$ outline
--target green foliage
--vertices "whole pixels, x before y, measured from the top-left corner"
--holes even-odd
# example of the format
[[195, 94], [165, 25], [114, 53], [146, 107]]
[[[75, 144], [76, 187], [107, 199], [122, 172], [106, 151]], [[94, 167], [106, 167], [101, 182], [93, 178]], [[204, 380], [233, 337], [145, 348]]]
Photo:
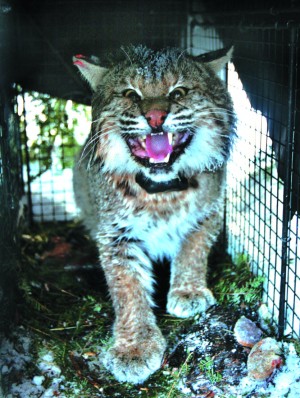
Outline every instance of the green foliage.
[[297, 355], [300, 357], [300, 340], [293, 339], [295, 340], [293, 341]]
[[214, 370], [214, 363], [213, 359], [207, 356], [206, 355], [205, 359], [200, 360], [199, 365], [198, 365], [200, 370], [202, 371], [212, 384], [215, 384], [221, 381], [222, 379], [222, 375]]
[[173, 380], [171, 387], [167, 393], [165, 394], [166, 398], [176, 398], [184, 395], [178, 395], [178, 393], [177, 386], [180, 379], [181, 378], [188, 374], [190, 369], [190, 362], [194, 352], [190, 352], [187, 356], [184, 362], [180, 367], [179, 369], [172, 372], [172, 376]]
[[[151, 398], [182, 398], [187, 395], [178, 390], [178, 385], [183, 377], [189, 373], [192, 353], [182, 358], [181, 366], [174, 368], [166, 366], [156, 373], [142, 386], [137, 386], [127, 383], [117, 383], [111, 374], [104, 369], [99, 360], [102, 349], [106, 349], [112, 344], [111, 329], [114, 316], [111, 302], [107, 300], [106, 293], [100, 288], [94, 291], [82, 277], [78, 278], [76, 272], [66, 272], [64, 264], [55, 259], [47, 258], [46, 254], [51, 250], [53, 237], [65, 236], [71, 231], [72, 241], [80, 242], [80, 247], [84, 246], [86, 252], [92, 251], [85, 235], [80, 235], [85, 232], [73, 222], [66, 225], [37, 225], [31, 233], [22, 235], [22, 261], [19, 272], [19, 278], [20, 302], [19, 306], [21, 321], [32, 333], [34, 340], [37, 364], [45, 353], [52, 353], [54, 359], [53, 363], [60, 368], [65, 378], [64, 387], [64, 396], [73, 398], [76, 390], [76, 396], [87, 397], [113, 396], [132, 397], [137, 396]], [[180, 335], [180, 331], [183, 325], [189, 325], [193, 320], [182, 321], [170, 316], [160, 316], [160, 322], [166, 334]], [[46, 376], [42, 386], [46, 387], [52, 381]]]
[[[22, 234], [22, 259], [19, 272], [20, 301], [18, 305], [20, 322], [30, 330], [34, 339], [36, 358], [31, 363], [38, 363], [43, 353], [49, 352], [53, 354], [55, 364], [60, 368], [65, 380], [63, 394], [67, 397], [105, 397], [178, 398], [189, 397], [191, 393], [181, 391], [180, 386], [188, 383], [190, 379], [201, 372], [211, 384], [218, 384], [218, 388], [225, 382], [211, 357], [206, 357], [197, 364], [197, 355], [194, 351], [188, 354], [184, 351], [176, 358], [176, 368], [167, 357], [162, 368], [150, 377], [142, 386], [125, 383], [117, 383], [111, 374], [105, 370], [101, 362], [102, 349], [106, 349], [112, 344], [111, 329], [114, 316], [111, 303], [107, 298], [103, 281], [97, 279], [97, 288], [91, 283], [90, 274], [84, 278], [81, 270], [75, 271], [66, 270], [65, 262], [56, 257], [48, 257], [53, 247], [53, 238], [61, 237], [79, 248], [80, 253], [91, 253], [95, 249], [93, 243], [85, 234], [84, 230], [75, 223], [57, 224], [36, 225], [28, 234]], [[215, 285], [214, 291], [218, 299], [226, 303], [235, 301], [238, 305], [260, 299], [261, 286], [251, 273], [247, 259], [241, 257], [235, 266], [231, 263], [221, 264], [216, 268]], [[182, 335], [190, 330], [195, 321], [194, 319], [183, 320], [164, 314], [158, 314], [158, 322], [171, 347], [176, 346]], [[51, 380], [46, 377], [42, 385], [46, 388]], [[93, 260], [89, 259], [86, 263], [93, 264]], [[74, 258], [72, 254], [70, 262], [72, 264]], [[98, 256], [95, 250], [96, 262]]]
[[[295, 349], [297, 356], [300, 357], [300, 339], [294, 338], [292, 336], [288, 335], [287, 336], [283, 338], [283, 341], [293, 345]], [[289, 354], [287, 353], [286, 353], [287, 355]]]
[[[75, 128], [78, 126], [79, 118], [83, 116], [87, 117], [87, 107], [77, 104], [69, 102], [65, 99], [53, 98], [48, 95], [35, 92], [30, 92], [25, 94], [25, 111], [27, 128], [26, 129], [27, 137], [26, 137], [28, 152], [29, 162], [35, 166], [38, 170], [34, 175], [30, 176], [32, 180], [51, 168], [55, 157], [56, 166], [60, 169], [68, 168], [73, 166], [74, 155], [78, 152], [80, 146], [74, 135]], [[21, 128], [25, 129], [25, 120], [21, 116]], [[34, 126], [38, 133], [32, 134], [31, 130]], [[72, 108], [72, 114], [66, 110]], [[25, 150], [22, 155], [25, 156]]]
[[44, 311], [47, 312], [49, 311], [47, 307], [44, 305], [37, 299], [33, 296], [33, 287], [26, 278], [24, 278], [19, 281], [19, 285], [18, 286], [20, 290], [23, 294], [24, 299], [27, 305], [37, 311], [40, 312]]
[[235, 306], [239, 306], [243, 304], [254, 306], [260, 301], [262, 294], [262, 288], [264, 280], [264, 277], [260, 276], [254, 276], [251, 272], [249, 263], [245, 256], [241, 255], [234, 264], [225, 264], [218, 270], [219, 274], [217, 283], [214, 287], [214, 292], [219, 303], [222, 304], [232, 304]]

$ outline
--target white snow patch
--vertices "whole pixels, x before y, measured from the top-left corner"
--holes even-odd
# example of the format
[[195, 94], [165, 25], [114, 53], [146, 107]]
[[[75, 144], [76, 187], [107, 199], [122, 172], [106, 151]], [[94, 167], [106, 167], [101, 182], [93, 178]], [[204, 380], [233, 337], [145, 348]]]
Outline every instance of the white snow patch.
[[23, 334], [23, 335], [19, 336], [18, 343], [18, 348], [10, 341], [4, 338], [0, 347], [0, 365], [1, 373], [4, 374], [11, 372], [12, 370], [19, 371], [23, 369], [25, 365], [31, 361], [32, 359], [31, 355], [29, 354], [30, 342], [29, 338]]
[[[64, 391], [71, 388], [75, 396], [80, 396], [80, 392], [73, 383], [66, 381], [64, 376], [61, 373], [61, 369], [56, 365], [54, 356], [51, 351], [42, 352], [36, 360], [30, 352], [31, 348], [31, 339], [23, 328], [19, 328], [12, 336], [12, 341], [7, 339], [3, 339], [0, 349], [0, 369], [3, 380], [12, 372], [16, 372], [21, 375], [20, 380], [14, 382], [5, 398], [45, 398], [54, 397], [58, 392], [60, 398], [66, 398]], [[290, 343], [282, 343], [285, 360], [284, 364], [280, 370], [277, 370], [271, 382], [259, 382], [252, 380], [247, 376], [241, 378], [239, 385], [230, 385], [230, 380], [225, 380], [221, 383], [209, 388], [215, 393], [216, 398], [233, 395], [238, 398], [253, 394], [275, 398], [279, 398], [283, 397], [294, 398], [300, 397], [300, 358], [297, 356], [294, 345]], [[194, 341], [191, 337], [188, 345], [190, 351], [200, 345], [207, 347], [210, 343], [207, 341], [200, 341], [196, 334], [194, 337]], [[203, 374], [199, 379], [194, 381], [193, 389], [201, 386], [205, 387], [209, 386], [209, 382]], [[30, 376], [26, 373], [28, 365], [34, 360], [37, 362], [36, 375]], [[182, 393], [187, 394], [191, 394], [189, 384], [182, 379], [179, 388]], [[47, 383], [47, 388], [43, 386]]]
[[[62, 392], [64, 389], [65, 376], [61, 375], [61, 369], [55, 363], [54, 354], [50, 351], [42, 353], [35, 359], [31, 353], [32, 346], [31, 339], [25, 329], [21, 327], [11, 335], [11, 340], [3, 338], [0, 348], [0, 370], [3, 381], [10, 376], [13, 377], [14, 373], [18, 374], [18, 379], [11, 384], [9, 393], [4, 398], [44, 398], [56, 396], [56, 392], [60, 393], [60, 398], [66, 397]], [[33, 377], [29, 375], [28, 367], [32, 364], [34, 360], [37, 364], [36, 373]], [[43, 385], [46, 380], [47, 390]]]
[[42, 356], [40, 362], [38, 363], [38, 367], [41, 371], [44, 375], [45, 374], [50, 377], [56, 377], [60, 375], [61, 374], [61, 370], [54, 362], [54, 358], [53, 353], [49, 351], [48, 353]]
[[7, 398], [15, 397], [22, 398], [26, 398], [31, 397], [29, 398], [39, 397], [43, 397], [44, 386], [37, 386], [33, 384], [31, 380], [22, 379], [17, 385], [17, 383], [13, 383], [11, 387], [11, 394], [8, 395]]
[[238, 385], [225, 384], [223, 379], [223, 383], [219, 385], [211, 385], [208, 379], [205, 378], [205, 374], [203, 374], [196, 380], [194, 382], [190, 389], [184, 378], [179, 384], [178, 389], [185, 394], [191, 394], [191, 390], [195, 391], [200, 387], [207, 388], [209, 385], [209, 389], [214, 392], [216, 398], [220, 398], [226, 396], [234, 396], [237, 398], [241, 398], [247, 396], [252, 396], [249, 394], [255, 394], [255, 396], [263, 396], [275, 398], [280, 398], [285, 397], [292, 398], [296, 398], [300, 397], [300, 358], [297, 356], [294, 345], [290, 343], [284, 343], [282, 344], [285, 357], [285, 363], [280, 370], [276, 370], [271, 382], [251, 380], [248, 376], [242, 377]]
[[210, 342], [205, 340], [203, 340], [199, 337], [198, 336], [196, 332], [195, 333], [191, 333], [185, 340], [185, 344], [187, 345], [187, 350], [188, 352], [192, 352], [196, 350], [196, 349], [200, 347], [204, 350], [205, 349], [209, 346]]
[[42, 385], [42, 384], [45, 379], [45, 377], [43, 376], [34, 376], [33, 381], [32, 379], [33, 384], [37, 385], [38, 386]]

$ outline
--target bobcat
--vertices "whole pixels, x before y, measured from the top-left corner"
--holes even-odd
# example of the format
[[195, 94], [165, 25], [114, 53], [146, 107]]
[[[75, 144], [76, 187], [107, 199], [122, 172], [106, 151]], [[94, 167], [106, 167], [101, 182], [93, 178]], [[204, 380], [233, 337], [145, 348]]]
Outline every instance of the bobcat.
[[161, 366], [166, 343], [153, 314], [153, 287], [152, 262], [164, 259], [169, 260], [171, 269], [170, 286], [167, 298], [167, 312], [177, 317], [190, 317], [202, 312], [215, 303], [214, 294], [206, 287], [207, 258], [210, 249], [220, 230], [222, 217], [224, 190], [224, 167], [227, 160], [234, 131], [234, 117], [231, 99], [223, 83], [216, 74], [230, 59], [232, 50], [217, 51], [207, 56], [193, 57], [173, 48], [155, 52], [143, 46], [129, 46], [100, 66], [98, 58], [77, 55], [72, 60], [93, 90], [92, 107], [92, 129], [87, 142], [82, 150], [74, 176], [74, 185], [76, 200], [82, 212], [83, 220], [96, 242], [116, 316], [113, 331], [114, 344], [105, 352], [102, 361], [106, 368], [111, 371], [117, 380], [123, 382], [141, 383]]

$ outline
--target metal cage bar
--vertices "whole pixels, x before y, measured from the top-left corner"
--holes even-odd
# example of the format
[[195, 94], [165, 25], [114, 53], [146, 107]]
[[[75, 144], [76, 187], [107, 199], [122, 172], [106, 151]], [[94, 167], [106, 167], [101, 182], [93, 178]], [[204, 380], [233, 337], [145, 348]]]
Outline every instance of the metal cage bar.
[[[188, 43], [192, 53], [196, 55], [230, 44], [235, 46], [234, 64], [229, 66], [227, 83], [233, 97], [237, 96], [239, 104], [238, 114], [238, 140], [233, 155], [233, 165], [228, 165], [228, 189], [225, 218], [228, 235], [228, 249], [233, 258], [242, 253], [249, 259], [253, 273], [265, 276], [263, 300], [267, 303], [272, 318], [277, 328], [279, 337], [290, 333], [295, 337], [300, 337], [300, 322], [299, 305], [300, 279], [297, 273], [300, 263], [299, 248], [299, 218], [295, 214], [297, 207], [299, 216], [299, 125], [297, 68], [299, 53], [299, 23], [288, 23], [292, 10], [285, 10], [276, 16], [280, 22], [274, 23], [274, 16], [270, 16], [267, 10], [254, 10], [251, 14], [221, 10], [215, 13], [212, 5], [211, 9], [192, 7], [189, 18], [188, 33]], [[198, 2], [191, 2], [193, 7]]]
[[281, 271], [280, 296], [278, 324], [278, 333], [280, 338], [282, 338], [285, 330], [286, 314], [287, 275], [290, 235], [291, 205], [292, 195], [291, 197], [292, 181], [292, 160], [294, 152], [295, 117], [296, 97], [295, 86], [296, 88], [297, 63], [296, 59], [298, 36], [298, 27], [292, 24], [289, 24], [289, 68], [288, 72], [289, 76], [288, 85], [288, 99], [287, 130], [285, 148], [286, 168], [285, 173], [284, 196], [283, 205], [282, 240]]

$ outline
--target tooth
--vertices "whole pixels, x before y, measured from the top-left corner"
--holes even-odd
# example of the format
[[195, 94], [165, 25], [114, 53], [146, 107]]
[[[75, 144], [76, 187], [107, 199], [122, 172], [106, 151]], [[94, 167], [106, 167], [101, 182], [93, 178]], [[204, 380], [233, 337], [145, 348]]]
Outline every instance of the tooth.
[[150, 136], [155, 135], [162, 135], [165, 133], [163, 132], [157, 132], [151, 133], [153, 132], [149, 133], [152, 135]]
[[171, 153], [167, 154], [165, 158], [160, 160], [151, 158], [151, 156], [149, 159], [149, 163], [168, 163], [170, 158], [170, 154]]
[[173, 135], [172, 133], [168, 133], [168, 137], [169, 145], [172, 145]]
[[145, 138], [140, 138], [139, 141], [140, 144], [143, 149], [146, 149], [145, 140]]
[[163, 159], [163, 163], [164, 162], [168, 163], [170, 158], [170, 153]]

